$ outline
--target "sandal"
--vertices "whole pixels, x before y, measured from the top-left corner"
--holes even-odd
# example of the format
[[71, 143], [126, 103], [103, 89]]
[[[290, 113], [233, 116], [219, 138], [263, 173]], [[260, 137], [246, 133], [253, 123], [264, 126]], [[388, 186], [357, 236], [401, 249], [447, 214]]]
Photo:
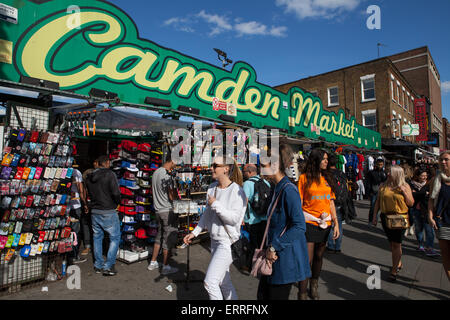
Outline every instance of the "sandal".
[[401, 264], [401, 265], [397, 267], [397, 273], [401, 271], [403, 267], [403, 264]]

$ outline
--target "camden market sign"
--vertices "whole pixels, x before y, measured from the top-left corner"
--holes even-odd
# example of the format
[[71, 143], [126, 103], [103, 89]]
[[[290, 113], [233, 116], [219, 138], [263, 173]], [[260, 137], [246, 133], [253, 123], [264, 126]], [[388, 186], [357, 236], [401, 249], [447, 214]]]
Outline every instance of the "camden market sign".
[[[59, 83], [60, 89], [87, 95], [92, 87], [117, 93], [121, 101], [132, 104], [144, 104], [146, 97], [170, 100], [173, 111], [177, 111], [180, 106], [192, 107], [199, 111], [198, 118], [217, 119], [223, 114], [233, 118], [234, 122], [245, 121], [255, 128], [276, 128], [293, 135], [300, 131], [307, 137], [314, 138], [322, 137], [331, 142], [339, 142], [378, 150], [381, 146], [380, 134], [357, 124], [354, 118], [347, 119], [342, 109], [338, 114], [324, 110], [320, 99], [295, 87], [284, 93], [258, 82], [254, 69], [245, 62], [235, 62], [231, 72], [160, 46], [151, 41], [140, 38], [135, 23], [126, 13], [112, 4], [104, 1], [80, 0], [34, 1], [20, 1], [17, 24], [2, 22], [0, 39], [13, 44], [12, 63], [0, 63], [0, 78], [18, 82], [21, 75]], [[14, 0], [2, 0], [8, 5], [13, 6]], [[72, 11], [74, 3], [79, 10]], [[220, 104], [229, 106], [221, 109]]]

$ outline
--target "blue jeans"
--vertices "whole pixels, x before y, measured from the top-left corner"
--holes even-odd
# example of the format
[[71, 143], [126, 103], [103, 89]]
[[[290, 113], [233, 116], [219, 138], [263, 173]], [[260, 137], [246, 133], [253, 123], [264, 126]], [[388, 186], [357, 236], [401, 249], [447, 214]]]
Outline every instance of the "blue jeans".
[[[94, 267], [101, 269], [105, 269], [110, 270], [115, 265], [117, 253], [119, 248], [119, 243], [121, 234], [120, 231], [120, 221], [116, 210], [110, 210], [109, 212], [103, 211], [106, 213], [92, 213], [93, 240], [94, 244], [94, 254], [95, 260]], [[108, 232], [110, 240], [109, 248], [107, 256], [106, 264], [103, 257], [103, 244], [104, 232]]]
[[337, 217], [340, 235], [336, 240], [333, 240], [333, 231], [330, 232], [328, 239], [327, 247], [330, 249], [335, 250], [341, 250], [342, 239], [343, 235], [342, 230], [342, 215], [340, 211], [341, 210], [337, 210]]
[[[418, 243], [419, 241], [419, 246], [423, 246], [426, 248], [433, 248], [434, 240], [434, 231], [432, 227], [430, 226], [426, 220], [426, 218], [422, 215], [421, 211], [413, 208], [411, 210], [412, 215], [414, 216], [415, 232]], [[424, 241], [424, 230], [426, 234], [426, 240], [424, 244]]]
[[[369, 217], [369, 221], [367, 222], [371, 223], [373, 219], [373, 213], [375, 205], [377, 198], [377, 193], [370, 196], [370, 198], [371, 204], [370, 202]], [[377, 222], [378, 220], [378, 213], [377, 215]]]

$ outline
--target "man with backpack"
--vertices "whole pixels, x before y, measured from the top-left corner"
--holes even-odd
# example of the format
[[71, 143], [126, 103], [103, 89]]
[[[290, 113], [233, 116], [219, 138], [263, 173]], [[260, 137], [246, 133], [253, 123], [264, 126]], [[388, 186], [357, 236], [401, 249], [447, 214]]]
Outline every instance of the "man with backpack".
[[243, 170], [243, 174], [246, 181], [243, 183], [243, 188], [248, 200], [247, 210], [244, 217], [245, 229], [249, 234], [250, 250], [249, 255], [247, 258], [247, 266], [249, 270], [251, 270], [252, 258], [255, 249], [259, 247], [263, 238], [267, 220], [267, 211], [271, 201], [273, 189], [270, 184], [270, 183], [260, 177], [257, 173], [257, 167], [253, 164], [246, 164]]
[[346, 174], [336, 168], [338, 160], [337, 156], [333, 154], [330, 154], [328, 160], [328, 169], [333, 175], [335, 184], [332, 188], [335, 194], [336, 198], [334, 202], [335, 205], [340, 234], [339, 238], [333, 240], [333, 236], [331, 232], [327, 244], [327, 252], [341, 253], [341, 248], [343, 233], [342, 225], [343, 221], [350, 223], [356, 216], [353, 200], [348, 189], [348, 182]]

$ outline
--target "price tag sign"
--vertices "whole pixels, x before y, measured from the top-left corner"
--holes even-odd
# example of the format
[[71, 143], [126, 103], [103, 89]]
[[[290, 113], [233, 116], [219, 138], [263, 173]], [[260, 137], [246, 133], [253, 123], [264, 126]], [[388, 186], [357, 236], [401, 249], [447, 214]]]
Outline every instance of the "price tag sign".
[[18, 20], [18, 11], [16, 8], [0, 3], [0, 19], [11, 23], [17, 24]]

